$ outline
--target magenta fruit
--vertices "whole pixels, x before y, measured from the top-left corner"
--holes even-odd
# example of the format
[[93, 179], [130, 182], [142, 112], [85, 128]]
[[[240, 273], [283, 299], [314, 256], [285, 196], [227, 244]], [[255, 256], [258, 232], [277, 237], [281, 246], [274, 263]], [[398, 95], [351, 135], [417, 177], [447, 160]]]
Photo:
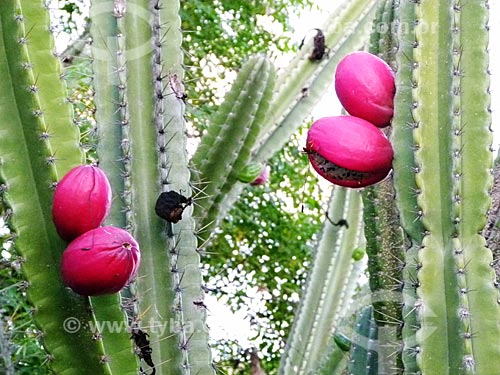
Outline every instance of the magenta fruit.
[[337, 95], [341, 103], [348, 113], [354, 116], [362, 118], [379, 127], [385, 127], [389, 124], [393, 116], [393, 110], [394, 106], [393, 101], [395, 92], [394, 73], [387, 63], [378, 57], [367, 52], [360, 51], [352, 53], [344, 57], [338, 65], [335, 74], [335, 87]]
[[266, 183], [269, 179], [270, 177], [270, 173], [271, 169], [269, 165], [266, 165], [261, 171], [258, 177], [251, 182], [251, 185], [256, 186], [262, 185]]
[[103, 221], [108, 214], [111, 206], [111, 188], [108, 179], [102, 170], [97, 167], [85, 165], [74, 168], [65, 175], [58, 184], [54, 193], [52, 212], [53, 219], [58, 233], [65, 240], [70, 241], [82, 234], [101, 225]]
[[306, 146], [304, 150], [308, 155], [311, 165], [322, 177], [339, 186], [358, 188], [374, 184], [384, 179], [389, 173], [392, 167], [393, 152], [391, 144], [382, 131], [365, 120], [352, 116], [339, 116], [322, 118], [314, 122], [308, 132]]
[[115, 227], [107, 226], [88, 231], [71, 242], [63, 253], [61, 267], [63, 282], [77, 293], [86, 296], [91, 296], [115, 293], [119, 291], [136, 276], [140, 262], [140, 251], [137, 242], [127, 231]]

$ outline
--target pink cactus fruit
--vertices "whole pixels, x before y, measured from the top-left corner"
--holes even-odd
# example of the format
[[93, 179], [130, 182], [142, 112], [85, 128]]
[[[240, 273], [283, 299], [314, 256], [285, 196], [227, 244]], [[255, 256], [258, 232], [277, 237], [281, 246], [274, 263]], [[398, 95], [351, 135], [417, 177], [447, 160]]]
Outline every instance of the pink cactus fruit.
[[84, 165], [73, 168], [65, 175], [58, 184], [54, 193], [52, 212], [53, 219], [58, 233], [65, 240], [70, 241], [82, 234], [101, 225], [103, 221], [108, 214], [111, 206], [111, 188], [108, 179], [102, 170], [94, 166]]
[[362, 118], [379, 127], [384, 127], [390, 124], [393, 114], [393, 110], [394, 106], [393, 101], [395, 92], [394, 73], [388, 64], [377, 56], [363, 51], [350, 53], [341, 60], [337, 67], [335, 75], [335, 87], [337, 95], [341, 103], [348, 113], [354, 116]]
[[253, 181], [252, 180], [251, 185], [256, 186], [265, 184], [268, 181], [270, 177], [270, 173], [271, 169], [269, 165], [266, 165], [262, 170], [258, 177]]
[[358, 188], [374, 184], [384, 179], [389, 173], [392, 167], [393, 151], [391, 144], [382, 131], [365, 120], [352, 116], [324, 117], [314, 122], [308, 132], [306, 144], [304, 151], [308, 153], [308, 157], [313, 168], [323, 177], [334, 184], [346, 187]]
[[140, 251], [136, 240], [125, 230], [118, 228], [107, 226], [88, 231], [71, 242], [63, 253], [61, 271], [64, 283], [77, 293], [86, 296], [91, 296], [116, 293], [129, 283], [136, 276], [140, 262]]

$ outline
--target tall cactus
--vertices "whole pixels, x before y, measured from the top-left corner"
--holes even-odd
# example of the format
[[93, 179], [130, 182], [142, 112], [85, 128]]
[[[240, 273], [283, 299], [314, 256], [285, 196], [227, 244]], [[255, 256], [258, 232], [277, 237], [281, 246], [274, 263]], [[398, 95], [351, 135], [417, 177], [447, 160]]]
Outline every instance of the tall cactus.
[[[364, 212], [358, 192], [336, 188], [316, 257], [278, 373], [307, 374], [324, 371], [375, 373], [367, 354], [374, 347], [378, 352], [378, 372], [414, 374], [500, 374], [500, 310], [491, 253], [483, 234], [491, 201], [493, 159], [490, 148], [492, 142], [488, 68], [488, 0], [406, 0], [378, 1], [347, 0], [333, 23], [324, 29], [331, 56], [320, 61], [309, 61], [309, 43], [275, 81], [273, 64], [264, 56], [249, 57], [189, 166], [186, 147], [179, 1], [136, 0], [92, 1], [91, 28], [99, 162], [110, 178], [114, 196], [113, 209], [107, 223], [131, 230], [142, 248], [142, 263], [137, 280], [119, 295], [87, 298], [77, 295], [63, 285], [58, 268], [65, 244], [58, 236], [51, 219], [52, 188], [70, 168], [85, 162], [55, 56], [44, 1], [4, 0], [0, 5], [0, 189], [11, 213], [8, 223], [17, 250], [22, 257], [26, 288], [52, 369], [57, 373], [129, 374], [154, 366], [155, 374], [214, 374], [208, 336], [200, 263], [199, 229], [213, 225], [227, 211], [243, 186], [235, 181], [238, 173], [248, 161], [263, 162], [279, 149], [307, 115], [329, 81], [339, 58], [367, 41], [364, 25], [376, 14], [378, 24], [393, 24], [388, 33], [373, 32], [369, 41], [374, 53], [389, 61], [396, 71], [395, 109], [390, 138], [394, 149], [393, 178], [365, 191]], [[373, 345], [363, 349], [353, 337], [349, 362], [343, 354], [326, 349], [339, 322], [353, 318], [347, 306], [356, 306], [355, 280], [363, 263], [352, 261], [352, 250], [364, 244], [360, 229], [363, 212], [373, 308], [364, 309], [359, 324]], [[201, 187], [196, 208], [188, 204], [179, 223], [163, 222], [153, 211], [159, 193], [173, 191], [188, 197], [197, 194], [193, 184]], [[140, 362], [134, 355], [130, 329], [145, 332], [149, 347], [138, 347]], [[377, 301], [377, 289], [401, 294], [390, 301]], [[122, 323], [122, 332], [110, 332], [102, 322]], [[389, 337], [383, 327], [389, 321], [397, 330]], [[377, 325], [377, 343], [371, 313]], [[355, 28], [340, 29], [344, 22]], [[341, 226], [345, 217], [350, 228]]]
[[[437, 2], [422, 1], [415, 5], [415, 17], [419, 24], [415, 28], [415, 44], [412, 59], [413, 100], [412, 111], [414, 119], [415, 181], [419, 190], [417, 200], [425, 233], [419, 255], [418, 287], [417, 291], [421, 304], [418, 311], [421, 327], [416, 336], [420, 346], [417, 361], [423, 372], [495, 374], [499, 372], [497, 364], [490, 360], [498, 355], [499, 326], [498, 292], [493, 284], [494, 274], [491, 264], [491, 253], [480, 233], [485, 224], [485, 215], [491, 202], [488, 192], [492, 184], [491, 172], [492, 164], [489, 101], [488, 53], [488, 1], [456, 2], [452, 4], [444, 1]], [[437, 354], [442, 361], [433, 360]]]

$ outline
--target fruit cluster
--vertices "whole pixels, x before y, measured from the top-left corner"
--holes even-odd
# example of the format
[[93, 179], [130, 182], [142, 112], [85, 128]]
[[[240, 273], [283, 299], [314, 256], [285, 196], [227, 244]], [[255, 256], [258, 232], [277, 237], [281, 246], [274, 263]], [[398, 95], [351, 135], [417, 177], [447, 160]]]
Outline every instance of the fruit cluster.
[[359, 188], [374, 184], [386, 178], [392, 168], [393, 150], [391, 145], [384, 133], [379, 129], [389, 125], [393, 116], [393, 101], [395, 92], [394, 73], [386, 62], [376, 56], [366, 52], [354, 52], [344, 57], [338, 65], [335, 75], [335, 87], [337, 95], [341, 103], [350, 116], [338, 116], [322, 118], [314, 122], [308, 132], [305, 150], [312, 166], [322, 177], [337, 185], [354, 188]]
[[102, 170], [95, 166], [84, 165], [75, 167], [64, 176], [58, 184], [54, 193], [52, 212], [53, 220], [60, 238], [70, 242], [63, 253], [61, 267], [62, 277], [65, 284], [78, 294], [89, 296], [116, 293], [126, 285], [136, 276], [140, 261], [140, 251], [136, 240], [125, 230], [110, 226], [100, 227], [111, 208], [111, 189], [108, 179]]

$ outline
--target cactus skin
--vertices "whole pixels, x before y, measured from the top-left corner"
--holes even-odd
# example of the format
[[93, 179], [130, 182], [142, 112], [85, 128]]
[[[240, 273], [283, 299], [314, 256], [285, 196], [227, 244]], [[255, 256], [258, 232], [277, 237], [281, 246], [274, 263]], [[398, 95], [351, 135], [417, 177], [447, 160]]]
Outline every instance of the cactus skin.
[[[27, 295], [34, 307], [34, 319], [39, 326], [51, 366], [56, 373], [77, 374], [84, 368], [95, 374], [105, 374], [109, 372], [100, 343], [91, 340], [92, 334], [89, 327], [93, 320], [88, 299], [76, 295], [64, 287], [59, 272], [60, 257], [65, 245], [59, 237], [51, 220], [52, 185], [57, 181], [57, 177], [82, 162], [82, 153], [78, 146], [78, 132], [72, 123], [69, 109], [65, 103], [64, 87], [58, 77], [59, 64], [53, 55], [47, 40], [49, 27], [47, 13], [42, 1], [23, 2], [15, 1], [4, 1], [0, 7], [0, 98], [1, 123], [0, 152], [2, 158], [1, 177], [5, 185], [4, 199], [12, 211], [9, 225], [15, 236], [15, 247], [24, 259], [22, 269], [28, 281]], [[72, 334], [65, 332], [63, 324], [69, 318], [77, 319], [82, 325], [81, 329]], [[27, 24], [35, 25], [40, 33], [37, 37], [45, 40], [39, 45], [28, 34]], [[53, 77], [46, 87], [35, 77], [45, 75]], [[47, 124], [46, 118], [58, 119], [53, 127]], [[37, 49], [37, 56], [32, 59], [30, 53]], [[57, 155], [65, 155], [65, 160], [59, 160]]]
[[362, 237], [361, 228], [361, 198], [358, 192], [339, 187], [335, 187], [329, 204], [328, 217], [335, 223], [344, 218], [348, 224], [348, 229], [341, 225], [335, 226], [328, 219], [325, 223], [312, 266], [295, 319], [280, 365], [279, 374], [306, 374], [315, 373], [326, 350], [335, 326], [339, 321], [341, 312], [346, 300], [350, 300], [351, 296], [345, 294], [346, 290], [354, 291], [348, 287], [353, 284], [348, 276], [358, 262], [354, 261], [351, 255], [353, 249], [359, 246]]

